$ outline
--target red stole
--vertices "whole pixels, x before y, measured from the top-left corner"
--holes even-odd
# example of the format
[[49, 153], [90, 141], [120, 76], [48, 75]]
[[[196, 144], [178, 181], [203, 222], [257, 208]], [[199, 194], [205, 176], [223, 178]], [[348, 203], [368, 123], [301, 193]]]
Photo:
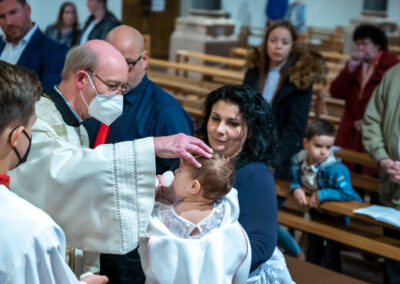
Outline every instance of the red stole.
[[8, 187], [9, 187], [10, 183], [10, 177], [8, 175], [0, 174], [0, 184], [2, 184]]
[[105, 144], [107, 137], [109, 129], [109, 126], [105, 124], [101, 123], [93, 148], [96, 148], [98, 145]]

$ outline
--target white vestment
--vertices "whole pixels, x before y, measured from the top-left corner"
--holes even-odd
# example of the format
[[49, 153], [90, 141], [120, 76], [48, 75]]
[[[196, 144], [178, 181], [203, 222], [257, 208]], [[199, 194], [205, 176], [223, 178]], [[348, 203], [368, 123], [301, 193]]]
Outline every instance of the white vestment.
[[5, 284], [46, 283], [50, 284], [71, 283], [80, 283], [70, 269], [65, 261], [65, 235], [61, 229], [46, 213], [19, 197], [8, 189], [5, 185], [0, 185], [0, 279], [0, 283]]
[[11, 180], [11, 188], [20, 196], [47, 212], [65, 232], [68, 245], [87, 251], [116, 254], [125, 254], [136, 248], [140, 239], [145, 236], [148, 223], [154, 204], [154, 195], [155, 157], [153, 139], [148, 138], [114, 144], [101, 145], [94, 150], [87, 148], [88, 144], [87, 133], [83, 126], [77, 127], [68, 126], [54, 103], [46, 97], [42, 97], [36, 105], [36, 111], [38, 118], [32, 129], [32, 146], [27, 162], [10, 172]]
[[175, 236], [163, 223], [157, 213], [158, 207], [163, 205], [157, 202], [150, 221], [147, 235], [145, 239], [140, 243], [139, 250], [143, 270], [146, 276], [146, 283], [189, 283], [193, 284], [202, 283], [211, 283], [215, 284], [232, 283], [245, 283], [247, 279], [250, 267], [251, 259], [251, 251], [249, 241], [244, 230], [238, 222], [239, 208], [236, 189], [232, 189], [230, 193], [222, 199], [225, 214], [219, 226], [215, 229], [204, 235], [199, 238], [183, 238]]

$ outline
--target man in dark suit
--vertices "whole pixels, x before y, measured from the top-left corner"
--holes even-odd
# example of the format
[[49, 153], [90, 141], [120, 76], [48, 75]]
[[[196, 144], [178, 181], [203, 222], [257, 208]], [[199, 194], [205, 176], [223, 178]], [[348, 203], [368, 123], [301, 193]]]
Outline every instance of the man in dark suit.
[[67, 47], [59, 44], [42, 34], [37, 25], [31, 21], [31, 6], [24, 0], [0, 0], [0, 25], [5, 35], [0, 40], [0, 59], [12, 64], [16, 64], [32, 70], [37, 73], [43, 86], [43, 90], [46, 91], [61, 81], [61, 73], [64, 63], [67, 51]]
[[[119, 50], [125, 58], [129, 68], [127, 87], [128, 91], [124, 96], [123, 114], [108, 128], [103, 124], [93, 119], [88, 119], [84, 123], [89, 135], [91, 147], [104, 143], [114, 143], [152, 136], [156, 137], [182, 133], [192, 135], [193, 131], [192, 120], [176, 99], [156, 85], [147, 77], [146, 72], [149, 60], [149, 54], [144, 48], [144, 41], [140, 32], [130, 26], [118, 26], [107, 35], [106, 40]], [[101, 274], [107, 275], [111, 283], [144, 283], [145, 279], [142, 270], [138, 253], [136, 249], [125, 255], [102, 254], [100, 260]], [[160, 174], [169, 169], [176, 160], [170, 159], [160, 159], [156, 158], [156, 173]]]

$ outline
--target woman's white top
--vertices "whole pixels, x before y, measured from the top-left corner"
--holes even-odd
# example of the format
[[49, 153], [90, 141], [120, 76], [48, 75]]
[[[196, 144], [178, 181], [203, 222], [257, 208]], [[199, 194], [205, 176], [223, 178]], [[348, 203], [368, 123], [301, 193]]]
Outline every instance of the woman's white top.
[[271, 102], [276, 91], [279, 82], [280, 76], [280, 72], [281, 66], [278, 66], [274, 68], [270, 68], [270, 69], [267, 76], [266, 77], [263, 91], [262, 95], [265, 100], [269, 103]]
[[246, 284], [295, 284], [290, 275], [288, 268], [287, 268], [285, 259], [283, 255], [277, 247], [276, 247], [272, 255], [269, 260], [261, 264], [258, 268], [251, 272], [247, 281]]

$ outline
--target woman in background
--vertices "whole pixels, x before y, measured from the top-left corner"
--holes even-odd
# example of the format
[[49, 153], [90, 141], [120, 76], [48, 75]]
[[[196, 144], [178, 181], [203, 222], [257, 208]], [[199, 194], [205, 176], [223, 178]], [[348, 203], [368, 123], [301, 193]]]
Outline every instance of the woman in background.
[[61, 7], [58, 15], [57, 22], [51, 25], [46, 28], [45, 34], [59, 43], [64, 44], [70, 47], [76, 44], [79, 33], [79, 28], [77, 12], [75, 4], [71, 2], [64, 2]]
[[[346, 100], [346, 102], [336, 138], [335, 145], [348, 149], [361, 152], [365, 152], [361, 139], [361, 130], [362, 120], [369, 100], [374, 90], [379, 84], [385, 72], [399, 62], [397, 56], [389, 51], [387, 47], [388, 42], [385, 34], [382, 30], [375, 26], [365, 24], [357, 27], [353, 34], [353, 38], [356, 48], [346, 65], [334, 81], [330, 84], [330, 92], [332, 97]], [[363, 169], [364, 174], [372, 174], [377, 175], [376, 170]], [[345, 163], [351, 171], [357, 171], [354, 164]]]
[[277, 241], [277, 202], [274, 178], [271, 169], [277, 165], [277, 135], [273, 115], [271, 109], [259, 92], [246, 86], [232, 85], [226, 85], [210, 93], [205, 100], [204, 109], [204, 119], [197, 133], [198, 137], [207, 143], [215, 151], [236, 159], [234, 188], [237, 189], [240, 210], [239, 221], [247, 234], [250, 241], [251, 251], [251, 265], [249, 278], [247, 283], [292, 283], [284, 258], [276, 247]]
[[325, 64], [322, 58], [319, 54], [305, 50], [298, 49], [296, 45], [297, 37], [296, 30], [290, 22], [286, 21], [278, 21], [269, 27], [265, 35], [263, 43], [261, 47], [261, 57], [260, 62], [256, 62], [256, 67], [247, 71], [245, 77], [243, 84], [251, 87], [259, 91], [267, 102], [271, 105], [273, 114], [276, 122], [279, 141], [281, 146], [279, 151], [280, 166], [276, 169], [275, 176], [279, 179], [290, 180], [290, 160], [293, 155], [302, 149], [302, 142], [310, 108], [312, 93], [312, 84], [323, 79], [327, 71]]

